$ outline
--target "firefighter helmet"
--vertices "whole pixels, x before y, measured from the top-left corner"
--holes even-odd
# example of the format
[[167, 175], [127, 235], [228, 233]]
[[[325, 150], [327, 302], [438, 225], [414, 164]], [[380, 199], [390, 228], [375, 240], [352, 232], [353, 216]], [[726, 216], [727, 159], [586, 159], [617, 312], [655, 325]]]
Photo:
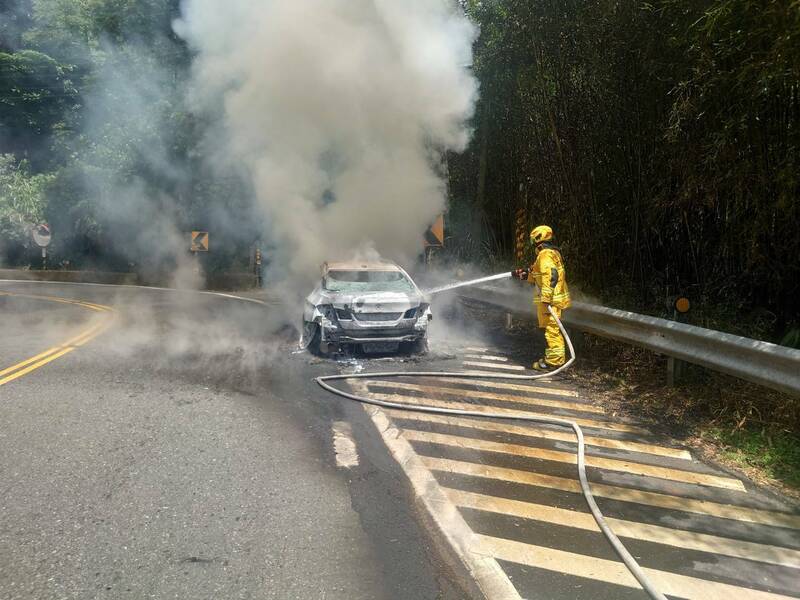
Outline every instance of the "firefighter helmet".
[[542, 243], [553, 239], [553, 230], [549, 226], [545, 225], [540, 225], [533, 229], [530, 234], [530, 241], [537, 245]]

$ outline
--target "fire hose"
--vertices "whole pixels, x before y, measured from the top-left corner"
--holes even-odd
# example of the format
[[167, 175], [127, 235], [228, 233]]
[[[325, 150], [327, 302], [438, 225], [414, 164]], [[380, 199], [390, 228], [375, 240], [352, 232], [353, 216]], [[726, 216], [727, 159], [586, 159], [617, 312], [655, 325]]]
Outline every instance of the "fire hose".
[[327, 391], [344, 398], [365, 404], [391, 409], [441, 415], [532, 422], [569, 428], [574, 432], [577, 440], [577, 468], [581, 489], [588, 506], [598, 526], [617, 554], [648, 595], [654, 600], [667, 600], [665, 596], [655, 587], [638, 563], [610, 528], [598, 506], [591, 491], [586, 472], [585, 461], [585, 445], [583, 433], [579, 425], [567, 419], [541, 417], [525, 415], [515, 416], [499, 413], [491, 413], [385, 401], [357, 395], [335, 387], [329, 382], [352, 379], [378, 379], [406, 377], [498, 379], [509, 380], [535, 380], [555, 375], [567, 369], [575, 360], [575, 354], [572, 342], [560, 319], [548, 304], [548, 310], [556, 322], [568, 346], [570, 357], [562, 366], [545, 373], [530, 375], [518, 375], [452, 372], [399, 371], [321, 376], [316, 378], [316, 382]]

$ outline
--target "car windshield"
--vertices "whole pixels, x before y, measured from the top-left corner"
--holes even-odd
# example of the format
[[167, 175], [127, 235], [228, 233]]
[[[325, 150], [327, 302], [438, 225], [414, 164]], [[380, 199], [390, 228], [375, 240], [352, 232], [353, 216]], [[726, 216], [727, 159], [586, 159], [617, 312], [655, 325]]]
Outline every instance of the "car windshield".
[[338, 292], [380, 292], [384, 291], [401, 292], [414, 292], [414, 285], [401, 271], [353, 270], [334, 270], [328, 272], [322, 284], [326, 290]]

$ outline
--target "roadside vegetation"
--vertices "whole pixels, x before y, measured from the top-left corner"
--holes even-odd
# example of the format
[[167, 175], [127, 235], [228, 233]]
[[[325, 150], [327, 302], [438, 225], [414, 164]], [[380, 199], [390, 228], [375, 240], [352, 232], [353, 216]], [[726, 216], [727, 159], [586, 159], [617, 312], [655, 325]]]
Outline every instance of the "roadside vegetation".
[[683, 374], [673, 387], [667, 385], [666, 358], [645, 350], [622, 345], [586, 335], [574, 376], [611, 410], [650, 419], [671, 436], [680, 438], [698, 452], [715, 461], [742, 471], [756, 482], [769, 485], [778, 491], [800, 499], [800, 406], [796, 398], [692, 365], [683, 365]]
[[176, 254], [186, 252], [187, 240], [175, 238], [175, 232], [214, 226], [214, 255], [205, 257], [207, 270], [234, 269], [247, 265], [250, 245], [259, 237], [260, 224], [250, 209], [249, 198], [242, 180], [227, 172], [209, 172], [202, 143], [210, 124], [187, 109], [186, 94], [192, 59], [185, 43], [172, 32], [172, 22], [179, 14], [180, 0], [88, 0], [80, 3], [57, 0], [1, 0], [0, 5], [0, 266], [39, 268], [39, 249], [32, 246], [30, 226], [46, 221], [54, 232], [49, 265], [120, 271], [134, 270], [155, 276], [174, 267]]
[[473, 142], [468, 153], [448, 158], [451, 187], [451, 252], [488, 261], [513, 255], [517, 211], [522, 210], [526, 227], [546, 222], [555, 228], [573, 280], [582, 290], [608, 304], [666, 315], [665, 300], [677, 294], [687, 295], [702, 312], [693, 312], [697, 322], [786, 344], [796, 337], [800, 307], [800, 36], [800, 5], [792, 0], [724, 0], [625, 2], [602, 0], [561, 0], [538, 2], [523, 0], [465, 0], [466, 9], [482, 27], [472, 67], [481, 84]]
[[[471, 145], [465, 153], [448, 155], [443, 171], [449, 179], [450, 206], [446, 255], [480, 264], [511, 264], [518, 217], [526, 227], [546, 221], [555, 228], [576, 287], [607, 304], [660, 314], [671, 296], [686, 294], [694, 303], [693, 322], [788, 344], [800, 341], [800, 158], [800, 7], [795, 0], [726, 0], [623, 2], [604, 0], [458, 0], [480, 29], [471, 70], [481, 83]], [[171, 25], [180, 12], [180, 0], [1, 0], [0, 5], [0, 265], [37, 267], [37, 253], [26, 234], [31, 224], [45, 219], [55, 232], [50, 265], [119, 270], [140, 269], [170, 260], [185, 240], [168, 240], [162, 220], [180, 231], [213, 226], [215, 251], [206, 268], [241, 268], [264, 226], [251, 209], [250, 191], [238, 172], [210, 172], [206, 142], [213, 127], [186, 102], [193, 56]]]

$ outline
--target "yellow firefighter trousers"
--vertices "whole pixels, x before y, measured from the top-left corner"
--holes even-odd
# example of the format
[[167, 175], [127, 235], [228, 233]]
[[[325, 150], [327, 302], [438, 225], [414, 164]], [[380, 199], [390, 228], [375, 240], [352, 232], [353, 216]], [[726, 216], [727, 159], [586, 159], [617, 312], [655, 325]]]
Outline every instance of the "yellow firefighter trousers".
[[[566, 359], [565, 342], [556, 321], [548, 311], [546, 304], [536, 304], [539, 327], [544, 329], [544, 334], [547, 345], [545, 352], [545, 362], [549, 365], [556, 366], [560, 366], [564, 364]], [[561, 318], [562, 309], [551, 305], [553, 311], [558, 318]]]

